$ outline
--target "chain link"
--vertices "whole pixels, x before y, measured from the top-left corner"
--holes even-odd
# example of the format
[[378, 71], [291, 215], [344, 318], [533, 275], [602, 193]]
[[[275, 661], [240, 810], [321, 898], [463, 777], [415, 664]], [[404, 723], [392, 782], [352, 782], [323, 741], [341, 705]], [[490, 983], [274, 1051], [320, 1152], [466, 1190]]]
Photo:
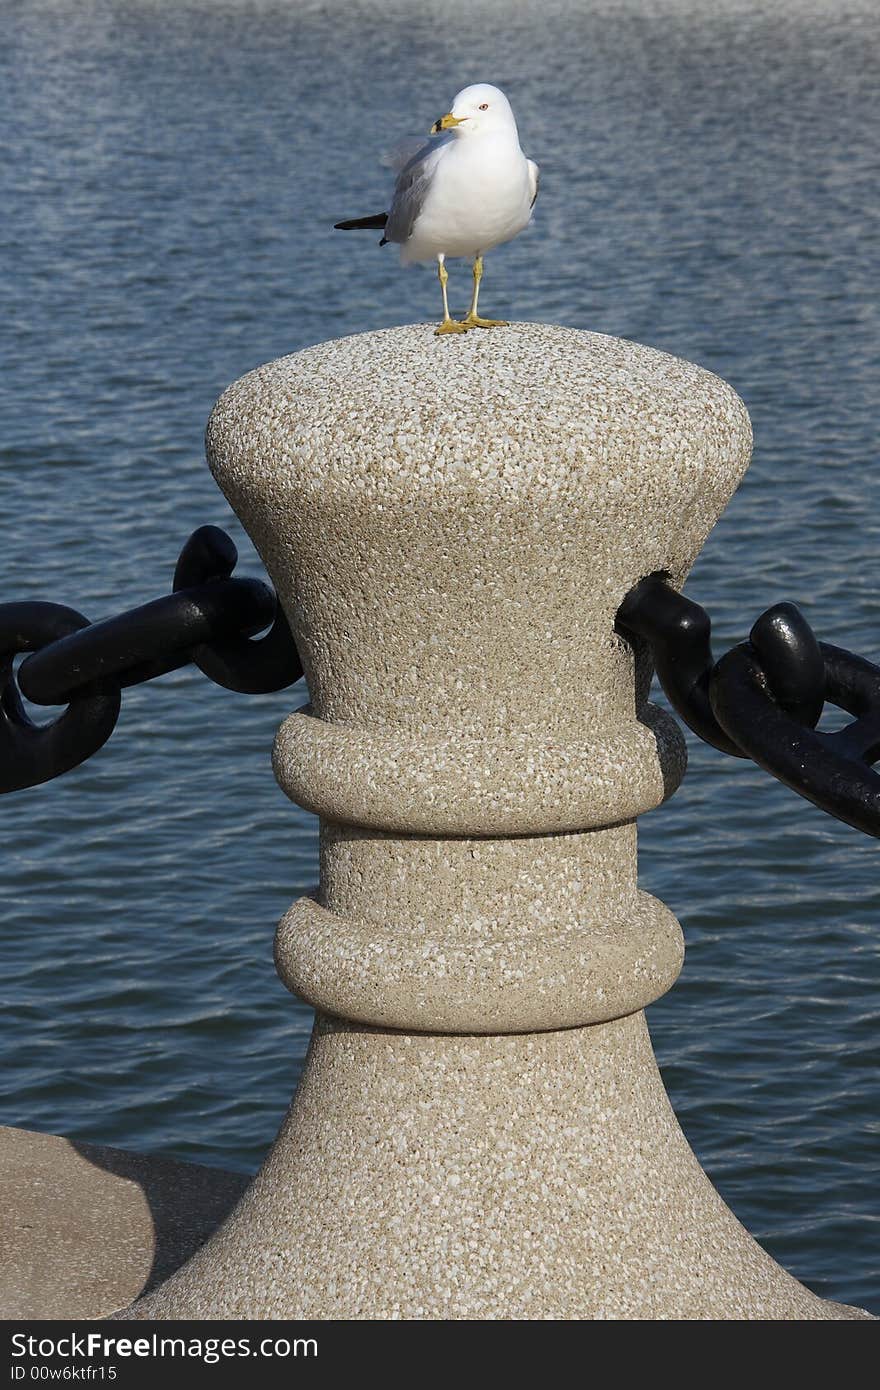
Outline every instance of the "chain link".
[[[673, 589], [663, 573], [646, 577], [627, 595], [617, 614], [617, 630], [630, 641], [641, 639], [649, 645], [657, 676], [673, 708], [697, 736], [729, 755], [750, 759], [824, 811], [870, 835], [880, 838], [880, 776], [872, 767], [880, 757], [880, 669], [860, 656], [818, 641], [800, 610], [793, 603], [780, 603], [766, 610], [752, 627], [749, 641], [738, 645], [715, 663], [711, 648], [711, 621], [705, 610]], [[855, 716], [853, 722], [831, 734], [815, 729], [827, 701]]]
[[[93, 624], [76, 610], [53, 604], [28, 602], [0, 605], [0, 791], [14, 791], [52, 779], [85, 761], [109, 739], [119, 714], [122, 689], [149, 680], [193, 662], [218, 685], [246, 693], [263, 693], [287, 687], [302, 675], [302, 667], [289, 626], [272, 591], [259, 580], [230, 577], [238, 558], [233, 540], [219, 528], [206, 526], [192, 533], [177, 562], [172, 593], [110, 619]], [[26, 712], [21, 696], [43, 706], [67, 704], [67, 710], [47, 726], [33, 722]], [[14, 660], [25, 652], [27, 656], [15, 675]], [[254, 636], [269, 626], [263, 638]]]

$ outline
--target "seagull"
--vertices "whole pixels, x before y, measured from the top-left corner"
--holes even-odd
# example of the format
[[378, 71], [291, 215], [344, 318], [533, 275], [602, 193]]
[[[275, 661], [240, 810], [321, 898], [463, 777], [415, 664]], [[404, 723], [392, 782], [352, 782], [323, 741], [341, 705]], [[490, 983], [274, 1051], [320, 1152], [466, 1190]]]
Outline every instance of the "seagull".
[[[380, 244], [398, 243], [401, 264], [437, 260], [444, 316], [435, 334], [466, 333], [469, 329], [506, 326], [506, 321], [483, 318], [477, 312], [484, 253], [514, 238], [530, 223], [539, 185], [539, 166], [523, 154], [515, 120], [508, 98], [496, 86], [481, 83], [465, 87], [454, 99], [450, 110], [435, 122], [428, 137], [404, 143], [388, 160], [398, 175], [389, 212], [338, 222], [335, 229], [384, 229]], [[473, 291], [469, 310], [464, 320], [453, 320], [448, 309], [446, 257], [473, 257]]]

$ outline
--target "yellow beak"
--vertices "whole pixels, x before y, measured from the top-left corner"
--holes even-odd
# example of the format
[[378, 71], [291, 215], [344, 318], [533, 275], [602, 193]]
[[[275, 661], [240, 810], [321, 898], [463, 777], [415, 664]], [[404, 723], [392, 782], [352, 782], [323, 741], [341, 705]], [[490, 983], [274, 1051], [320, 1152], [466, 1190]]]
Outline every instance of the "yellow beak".
[[434, 123], [431, 129], [431, 133], [438, 133], [447, 129], [453, 128], [464, 122], [468, 118], [457, 118], [451, 113], [446, 113]]

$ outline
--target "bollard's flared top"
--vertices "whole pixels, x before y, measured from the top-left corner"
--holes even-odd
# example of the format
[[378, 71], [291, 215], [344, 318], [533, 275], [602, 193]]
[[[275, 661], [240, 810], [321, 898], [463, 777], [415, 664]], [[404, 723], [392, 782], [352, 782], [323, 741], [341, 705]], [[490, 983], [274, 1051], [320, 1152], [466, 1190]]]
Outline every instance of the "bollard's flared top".
[[649, 670], [614, 632], [615, 613], [626, 592], [645, 574], [663, 570], [680, 584], [747, 467], [752, 437], [745, 407], [730, 386], [693, 364], [627, 341], [556, 326], [516, 323], [501, 331], [443, 340], [422, 324], [328, 342], [267, 365], [237, 381], [219, 400], [208, 426], [208, 457], [215, 476], [255, 541], [284, 605], [303, 657], [313, 705], [283, 726], [276, 749], [278, 779], [293, 798], [328, 818], [429, 833], [493, 834], [581, 829], [627, 818], [661, 801], [679, 782], [684, 748], [671, 720], [646, 704]]

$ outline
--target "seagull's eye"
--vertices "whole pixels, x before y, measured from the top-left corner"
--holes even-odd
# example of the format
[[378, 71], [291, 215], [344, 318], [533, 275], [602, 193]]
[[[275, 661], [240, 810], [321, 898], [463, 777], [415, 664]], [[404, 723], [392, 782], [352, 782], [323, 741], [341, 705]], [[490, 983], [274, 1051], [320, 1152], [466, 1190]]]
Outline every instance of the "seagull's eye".
[[481, 112], [489, 109], [489, 103], [481, 103], [478, 108]]

